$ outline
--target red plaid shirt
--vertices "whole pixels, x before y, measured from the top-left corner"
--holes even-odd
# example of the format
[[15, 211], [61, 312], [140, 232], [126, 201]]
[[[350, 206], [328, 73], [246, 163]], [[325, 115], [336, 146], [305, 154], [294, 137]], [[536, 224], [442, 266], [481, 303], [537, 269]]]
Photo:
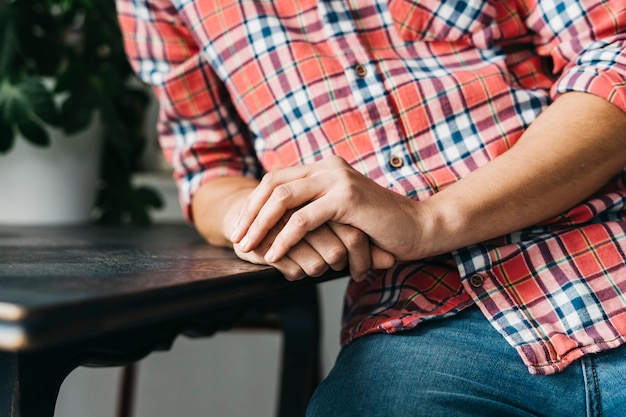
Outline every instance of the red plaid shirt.
[[[336, 153], [379, 184], [416, 200], [427, 198], [509, 149], [534, 119], [559, 94], [570, 90], [598, 94], [626, 111], [626, 15], [623, 0], [527, 0], [507, 1], [485, 0], [325, 0], [118, 0], [118, 10], [128, 55], [140, 77], [153, 85], [160, 101], [160, 137], [164, 152], [174, 167], [183, 206], [188, 216], [191, 196], [205, 181], [218, 176], [260, 176], [266, 170], [314, 162]], [[345, 306], [343, 343], [372, 332], [395, 332], [412, 328], [422, 321], [455, 313], [474, 303], [517, 351], [532, 373], [554, 373], [584, 354], [618, 346], [626, 341], [626, 268], [625, 175], [620, 175], [592, 198], [556, 218], [534, 227], [442, 256], [399, 265], [385, 272], [371, 272], [367, 281], [349, 284]]]

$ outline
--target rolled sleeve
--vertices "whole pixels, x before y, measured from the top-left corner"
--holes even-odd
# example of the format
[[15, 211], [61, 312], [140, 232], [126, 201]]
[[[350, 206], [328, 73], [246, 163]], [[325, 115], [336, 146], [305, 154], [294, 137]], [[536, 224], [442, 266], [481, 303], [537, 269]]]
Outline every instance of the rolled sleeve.
[[193, 223], [190, 204], [194, 193], [203, 184], [216, 177], [239, 176], [259, 177], [261, 168], [255, 155], [249, 132], [237, 113], [226, 89], [202, 55], [191, 33], [180, 19], [175, 8], [166, 0], [117, 0], [118, 15], [129, 61], [141, 79], [152, 85], [159, 103], [158, 131], [160, 144], [166, 159], [172, 165], [179, 192], [180, 202], [187, 220]]
[[552, 89], [552, 93], [554, 97], [569, 91], [587, 92], [604, 98], [626, 112], [626, 34], [616, 38], [611, 42], [601, 41], [595, 42], [584, 50], [572, 65], [567, 68]]
[[540, 55], [550, 58], [556, 79], [551, 89], [551, 96], [554, 100], [561, 94], [571, 91], [587, 92], [602, 97], [626, 112], [626, 10], [624, 0], [606, 0], [601, 2], [594, 0], [532, 0], [526, 2], [527, 18], [527, 25], [534, 35], [534, 43]]

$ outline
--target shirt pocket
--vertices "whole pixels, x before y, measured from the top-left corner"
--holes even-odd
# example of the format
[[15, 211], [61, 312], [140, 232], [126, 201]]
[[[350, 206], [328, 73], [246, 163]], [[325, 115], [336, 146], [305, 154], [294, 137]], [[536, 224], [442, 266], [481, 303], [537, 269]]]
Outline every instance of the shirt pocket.
[[492, 22], [496, 16], [496, 7], [488, 0], [388, 0], [388, 7], [396, 29], [404, 41], [416, 41], [423, 40], [432, 41], [465, 42], [479, 46], [486, 43], [487, 34], [482, 33]]

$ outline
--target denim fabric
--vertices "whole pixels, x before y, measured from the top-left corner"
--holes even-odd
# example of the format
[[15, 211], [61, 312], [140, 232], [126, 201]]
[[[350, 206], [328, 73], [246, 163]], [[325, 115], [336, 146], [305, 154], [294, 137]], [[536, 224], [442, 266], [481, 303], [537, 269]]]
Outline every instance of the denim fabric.
[[307, 417], [340, 417], [344, 416], [367, 417], [411, 417], [538, 416], [559, 417], [626, 416], [626, 349], [622, 347], [587, 357], [575, 362], [559, 374], [544, 376], [530, 374], [515, 351], [487, 321], [475, 306], [453, 317], [424, 323], [412, 331], [390, 335], [379, 334], [362, 337], [342, 349], [331, 372], [318, 388], [309, 406]]

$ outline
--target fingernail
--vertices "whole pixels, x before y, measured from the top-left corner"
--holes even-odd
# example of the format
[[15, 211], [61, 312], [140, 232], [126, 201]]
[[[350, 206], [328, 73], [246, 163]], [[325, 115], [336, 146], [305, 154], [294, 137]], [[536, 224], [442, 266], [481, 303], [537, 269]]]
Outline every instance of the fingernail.
[[238, 238], [241, 232], [240, 225], [240, 218], [238, 217], [233, 227], [232, 232], [230, 236], [230, 239], [233, 243], [237, 243]]
[[239, 243], [239, 246], [242, 251], [246, 252], [248, 251], [249, 241], [250, 240], [248, 236], [249, 235], [247, 235], [243, 237]]
[[271, 263], [275, 262], [276, 261], [275, 256], [275, 252], [273, 248], [270, 248], [265, 255], [265, 258], [266, 262]]
[[238, 239], [241, 232], [238, 228], [235, 228], [231, 234], [230, 238], [231, 242], [236, 243], [238, 243], [239, 239]]

